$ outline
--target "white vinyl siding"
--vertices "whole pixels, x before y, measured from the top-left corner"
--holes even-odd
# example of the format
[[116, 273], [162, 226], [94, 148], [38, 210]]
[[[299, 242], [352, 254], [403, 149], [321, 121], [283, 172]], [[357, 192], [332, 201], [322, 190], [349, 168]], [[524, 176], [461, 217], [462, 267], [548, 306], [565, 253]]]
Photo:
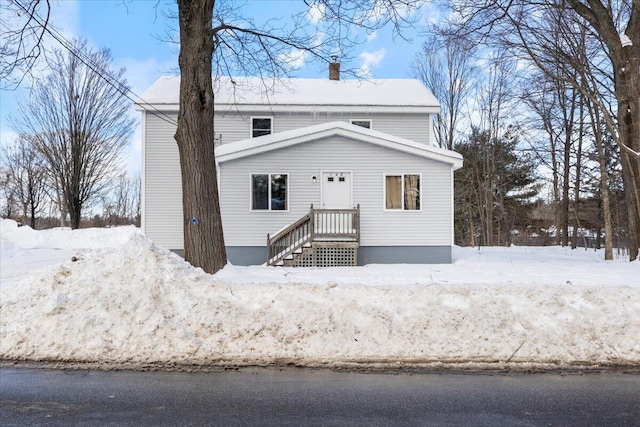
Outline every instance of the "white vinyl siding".
[[[174, 137], [176, 126], [150, 113], [145, 113], [145, 138], [144, 151], [145, 163], [143, 180], [144, 186], [144, 233], [156, 243], [168, 249], [183, 249], [183, 223], [181, 177], [178, 148]], [[177, 114], [163, 113], [168, 116], [177, 121]]]
[[[361, 207], [361, 246], [450, 246], [452, 231], [452, 178], [452, 167], [448, 164], [403, 153], [387, 148], [336, 136], [258, 155], [221, 163], [220, 168], [221, 206], [226, 245], [231, 246], [265, 246], [267, 233], [274, 233], [308, 213], [311, 203], [316, 207], [320, 206], [321, 189], [318, 180], [314, 183], [312, 177], [320, 177], [322, 171], [352, 171], [353, 204]], [[289, 177], [289, 212], [277, 216], [267, 211], [250, 211], [248, 203], [250, 190], [247, 176], [257, 170], [263, 170], [265, 164], [272, 170], [286, 170]], [[414, 211], [415, 215], [407, 215], [402, 211], [384, 211], [383, 206], [384, 190], [382, 176], [390, 168], [421, 174], [421, 211]]]
[[373, 127], [378, 131], [424, 144], [429, 144], [429, 137], [431, 116], [427, 114], [418, 114], [404, 113], [400, 114], [388, 113], [369, 113], [365, 111], [358, 113], [341, 113], [317, 111], [282, 113], [272, 113], [268, 111], [257, 111], [249, 113], [242, 113], [232, 110], [217, 111], [214, 120], [215, 134], [219, 135], [223, 145], [248, 138], [248, 129], [251, 129], [251, 119], [255, 117], [272, 117], [272, 132], [276, 133], [334, 121], [342, 121], [348, 123], [352, 120], [357, 120], [365, 117], [371, 121]]
[[[311, 177], [321, 177], [322, 171], [352, 171], [353, 205], [360, 204], [362, 213], [361, 230], [363, 246], [450, 246], [452, 239], [452, 167], [448, 164], [426, 159], [378, 146], [341, 137], [333, 137], [224, 163], [219, 174], [221, 205], [226, 245], [231, 246], [265, 246], [267, 233], [274, 233], [309, 212], [310, 206], [320, 207], [321, 199], [319, 178], [315, 184]], [[177, 144], [174, 138], [176, 127], [151, 113], [145, 113], [144, 121], [143, 220], [144, 232], [157, 244], [170, 249], [183, 249], [183, 225], [181, 177]], [[313, 111], [284, 113], [273, 113], [272, 129], [274, 133], [337, 120], [349, 123], [350, 119], [370, 118], [375, 124], [375, 130], [422, 143], [428, 143], [431, 118], [428, 114], [371, 113], [364, 111], [357, 113], [322, 112], [320, 108], [309, 107]], [[421, 173], [421, 211], [414, 216], [402, 211], [385, 211], [383, 205], [384, 190], [383, 173], [398, 171]], [[262, 171], [272, 172], [285, 171], [288, 175], [287, 211], [250, 211], [250, 175]], [[236, 111], [216, 112], [214, 124], [215, 133], [222, 144], [247, 139], [251, 116], [266, 116], [270, 111], [258, 111], [240, 114]], [[177, 122], [177, 113], [162, 113], [171, 117]]]

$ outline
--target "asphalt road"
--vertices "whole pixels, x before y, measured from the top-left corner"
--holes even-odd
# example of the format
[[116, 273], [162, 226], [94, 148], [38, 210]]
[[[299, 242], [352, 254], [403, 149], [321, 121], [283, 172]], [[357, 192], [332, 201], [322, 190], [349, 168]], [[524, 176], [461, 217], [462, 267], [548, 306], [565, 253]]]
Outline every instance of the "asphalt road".
[[505, 374], [433, 373], [393, 374], [342, 372], [295, 369], [248, 369], [203, 373], [61, 370], [1, 368], [0, 373], [0, 425], [101, 425], [324, 426], [626, 426], [640, 426], [640, 374], [614, 372], [579, 374]]

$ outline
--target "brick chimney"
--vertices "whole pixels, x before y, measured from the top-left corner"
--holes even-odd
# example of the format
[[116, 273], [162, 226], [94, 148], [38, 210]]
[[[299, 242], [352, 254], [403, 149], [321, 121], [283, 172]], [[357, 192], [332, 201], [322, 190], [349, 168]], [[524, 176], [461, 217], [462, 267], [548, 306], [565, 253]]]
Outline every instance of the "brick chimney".
[[332, 55], [332, 61], [329, 65], [329, 79], [332, 80], [340, 80], [340, 63], [336, 61], [338, 57], [334, 55], [333, 57]]

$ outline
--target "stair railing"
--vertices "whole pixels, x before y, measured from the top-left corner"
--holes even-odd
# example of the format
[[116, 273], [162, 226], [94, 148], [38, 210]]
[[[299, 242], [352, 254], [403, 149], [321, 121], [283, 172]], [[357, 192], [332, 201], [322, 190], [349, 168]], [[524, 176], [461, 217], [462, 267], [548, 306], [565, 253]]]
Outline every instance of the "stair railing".
[[[267, 265], [271, 266], [276, 264], [309, 242], [313, 240], [314, 229], [313, 220], [313, 215], [309, 213], [290, 225], [284, 228], [272, 236], [267, 235]], [[310, 210], [313, 211], [313, 205]]]
[[267, 266], [277, 265], [281, 261], [293, 254], [299, 249], [311, 242], [320, 241], [341, 241], [360, 242], [360, 208], [359, 204], [355, 209], [314, 209], [311, 204], [310, 212], [273, 235], [267, 235]]

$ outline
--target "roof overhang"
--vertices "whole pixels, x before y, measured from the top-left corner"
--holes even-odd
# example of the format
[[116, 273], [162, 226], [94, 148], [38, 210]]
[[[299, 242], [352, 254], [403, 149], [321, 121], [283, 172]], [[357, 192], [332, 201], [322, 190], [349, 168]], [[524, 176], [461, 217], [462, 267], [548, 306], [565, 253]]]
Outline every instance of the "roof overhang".
[[455, 171], [463, 166], [463, 159], [461, 155], [453, 151], [435, 147], [354, 125], [344, 122], [330, 122], [307, 127], [239, 141], [222, 145], [216, 148], [216, 159], [218, 163], [222, 163], [271, 151], [286, 148], [300, 144], [334, 136], [339, 136], [376, 145], [417, 156], [451, 164]]
[[[313, 113], [318, 112], [356, 113], [360, 114], [373, 113], [380, 113], [403, 114], [409, 113], [426, 114], [436, 114], [440, 112], [440, 106], [423, 106], [401, 105], [394, 106], [366, 105], [325, 105], [283, 104], [274, 105], [260, 104], [216, 104], [215, 109], [216, 113], [233, 112], [263, 112], [267, 111], [276, 113], [307, 112]], [[147, 111], [152, 113], [161, 112], [170, 112], [177, 113], [179, 110], [179, 104], [161, 104], [137, 103], [133, 107], [138, 111]]]
[[[345, 112], [397, 112], [438, 113], [440, 104], [433, 94], [418, 79], [348, 79], [335, 81], [327, 79], [238, 77], [213, 76], [214, 103], [217, 111], [260, 111], [289, 112], [293, 110], [330, 112], [334, 111]], [[180, 76], [161, 76], [135, 101], [136, 109], [140, 111], [175, 112], [179, 111]]]

